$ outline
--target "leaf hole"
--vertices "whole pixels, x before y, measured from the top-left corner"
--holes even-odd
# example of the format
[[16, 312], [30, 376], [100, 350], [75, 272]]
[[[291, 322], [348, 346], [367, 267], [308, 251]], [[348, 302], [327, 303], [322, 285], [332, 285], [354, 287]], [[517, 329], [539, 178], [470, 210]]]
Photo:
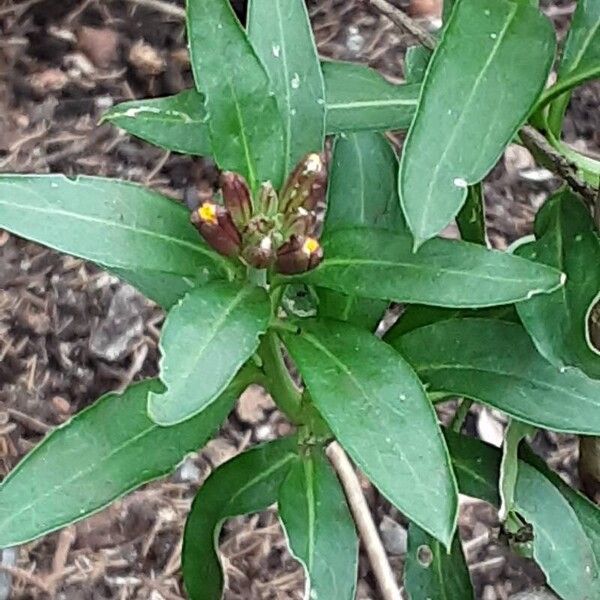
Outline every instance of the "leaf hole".
[[433, 552], [428, 545], [421, 545], [417, 550], [416, 556], [419, 563], [423, 568], [428, 568], [433, 561]]

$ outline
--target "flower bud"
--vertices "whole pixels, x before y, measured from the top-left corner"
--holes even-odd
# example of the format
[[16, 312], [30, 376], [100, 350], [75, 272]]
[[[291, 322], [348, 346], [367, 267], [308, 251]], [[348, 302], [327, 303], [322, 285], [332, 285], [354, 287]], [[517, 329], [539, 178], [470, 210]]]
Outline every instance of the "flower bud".
[[275, 259], [275, 253], [272, 240], [270, 236], [264, 236], [258, 244], [248, 245], [244, 248], [242, 256], [247, 263], [253, 267], [260, 269], [267, 268], [272, 265]]
[[260, 213], [267, 216], [274, 216], [278, 210], [278, 199], [277, 194], [270, 181], [268, 181], [261, 184], [259, 195], [258, 205]]
[[314, 231], [316, 223], [316, 215], [314, 211], [308, 211], [304, 208], [300, 207], [295, 212], [290, 215], [287, 215], [284, 224], [284, 231], [287, 235], [288, 238], [294, 235], [303, 237], [310, 236]]
[[211, 202], [204, 202], [197, 210], [192, 213], [191, 220], [208, 244], [220, 254], [230, 257], [239, 255], [241, 248], [241, 237], [239, 232], [236, 228], [228, 211], [224, 208]]
[[221, 174], [220, 182], [224, 203], [226, 208], [229, 212], [235, 225], [240, 229], [244, 227], [252, 217], [253, 212], [252, 207], [251, 193], [247, 183], [241, 175], [227, 171]]
[[324, 201], [327, 184], [327, 168], [322, 154], [312, 153], [305, 156], [296, 167], [285, 184], [280, 197], [279, 208], [280, 212], [289, 214], [303, 206], [308, 212], [314, 210], [319, 202]]
[[290, 275], [301, 273], [315, 268], [321, 261], [323, 257], [323, 250], [319, 243], [315, 238], [309, 237], [294, 236], [278, 250], [277, 257], [276, 268], [279, 273]]

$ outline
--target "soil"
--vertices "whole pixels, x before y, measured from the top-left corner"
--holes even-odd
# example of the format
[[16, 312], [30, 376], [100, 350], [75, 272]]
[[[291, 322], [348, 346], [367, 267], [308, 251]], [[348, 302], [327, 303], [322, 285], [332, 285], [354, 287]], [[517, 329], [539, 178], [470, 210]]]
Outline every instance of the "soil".
[[[128, 0], [28, 0], [19, 2], [0, 1], [0, 172], [79, 173], [117, 177], [142, 182], [181, 202], [189, 193], [212, 194], [218, 173], [211, 161], [172, 154], [143, 143], [108, 125], [97, 125], [104, 110], [122, 100], [175, 93], [192, 84], [181, 18]], [[92, 265], [22, 240], [0, 230], [0, 475], [4, 475], [50, 430], [109, 390], [122, 389], [132, 381], [157, 374], [157, 339], [164, 314], [132, 289]], [[133, 599], [171, 600], [185, 597], [178, 572], [182, 526], [194, 494], [212, 469], [249, 446], [287, 433], [291, 428], [259, 387], [247, 391], [217, 437], [164, 481], [149, 485], [90, 519], [38, 541], [3, 553], [0, 569], [0, 600], [57, 598], [62, 600]], [[220, 542], [228, 572], [227, 599], [302, 599], [303, 572], [289, 555], [274, 510], [227, 522]], [[313, 0], [308, 3], [322, 55], [365, 62], [395, 80], [402, 79], [403, 53], [414, 41], [357, 0]], [[511, 594], [543, 585], [543, 576], [531, 562], [511, 554], [500, 539], [497, 513], [485, 503], [464, 499], [459, 527], [479, 600], [507, 599]], [[549, 173], [536, 167], [527, 151], [513, 145], [484, 183], [492, 245], [502, 248], [531, 230], [534, 213], [558, 183]], [[575, 92], [565, 127], [565, 138], [583, 150], [597, 153], [600, 145], [599, 86], [587, 86]], [[365, 481], [365, 493], [382, 532], [395, 571], [401, 581], [406, 520]], [[547, 433], [537, 435], [534, 447], [563, 475], [576, 484], [577, 443], [573, 438]], [[474, 409], [465, 425], [469, 432], [495, 444], [502, 431], [502, 416]], [[358, 599], [380, 599], [369, 563], [361, 552]], [[563, 34], [575, 4], [571, 1], [541, 3]], [[441, 407], [441, 419], [450, 417], [451, 406]]]

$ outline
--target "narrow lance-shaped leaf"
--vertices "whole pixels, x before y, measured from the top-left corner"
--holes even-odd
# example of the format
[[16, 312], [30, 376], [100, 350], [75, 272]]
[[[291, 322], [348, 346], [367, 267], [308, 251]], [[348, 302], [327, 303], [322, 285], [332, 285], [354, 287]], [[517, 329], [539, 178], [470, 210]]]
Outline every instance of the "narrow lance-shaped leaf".
[[451, 600], [464, 600], [473, 599], [474, 594], [466, 562], [458, 533], [453, 538], [449, 554], [440, 543], [414, 524], [410, 524], [408, 534], [408, 545], [404, 575], [404, 584], [410, 600], [420, 600], [425, 598]]
[[102, 117], [102, 121], [108, 121], [132, 134], [153, 144], [169, 150], [192, 155], [211, 156], [212, 150], [207, 124], [207, 116], [203, 96], [192, 88], [173, 96], [124, 102], [108, 110]]
[[401, 203], [409, 225], [414, 234], [416, 247], [437, 234], [456, 216], [465, 199], [468, 185], [477, 183], [490, 171], [520, 126], [524, 123], [545, 83], [554, 59], [555, 35], [551, 23], [530, 3], [505, 0], [460, 0], [452, 12], [427, 71], [417, 111], [404, 146], [399, 179]]
[[515, 252], [521, 256], [561, 269], [567, 276], [565, 286], [551, 294], [517, 304], [518, 314], [539, 352], [548, 360], [558, 367], [574, 366], [584, 371], [588, 376], [600, 379], [600, 351], [594, 347], [589, 332], [590, 311], [600, 298], [600, 239], [595, 230], [595, 225], [589, 212], [577, 196], [567, 190], [563, 190], [548, 200], [538, 213], [535, 226], [537, 241], [519, 247]]
[[243, 174], [253, 188], [260, 182], [270, 180], [277, 188], [283, 179], [283, 126], [276, 100], [272, 93], [267, 73], [255, 53], [234, 13], [228, 0], [187, 0], [187, 26], [192, 68], [197, 89], [205, 95], [205, 104], [209, 116], [208, 123], [213, 155], [221, 168]]
[[[589, 539], [575, 512], [567, 501], [545, 477], [527, 463], [519, 462], [514, 505], [515, 511], [533, 526], [533, 556], [547, 578], [548, 584], [565, 600], [587, 600], [600, 596], [599, 568]], [[446, 431], [446, 437], [461, 492], [469, 496], [480, 498], [498, 507], [499, 501], [496, 483], [498, 479], [500, 460], [500, 452], [480, 441]]]
[[455, 319], [440, 322], [415, 330], [393, 344], [412, 366], [427, 386], [428, 391], [440, 391], [466, 397], [487, 404], [531, 425], [559, 431], [593, 435], [600, 435], [600, 381], [591, 379], [576, 369], [561, 372], [538, 354], [524, 329], [518, 324], [489, 319]]
[[248, 37], [268, 73], [282, 113], [284, 129], [284, 173], [288, 174], [307, 152], [321, 152], [324, 143], [325, 127], [325, 85], [305, 3], [297, 0], [251, 0], [248, 9]]
[[514, 498], [515, 490], [518, 474], [518, 452], [519, 446], [524, 437], [535, 430], [525, 423], [511, 419], [505, 431], [500, 470], [499, 489], [501, 502], [499, 510], [499, 517], [500, 521], [505, 521], [514, 507]]
[[149, 270], [191, 277], [202, 275], [233, 273], [233, 265], [204, 245], [189, 220], [188, 213], [183, 207], [157, 193], [138, 185], [123, 181], [81, 176], [73, 180], [61, 175], [0, 175], [0, 227], [19, 235], [63, 252], [96, 262], [108, 268]]
[[260, 335], [266, 331], [270, 315], [270, 303], [264, 289], [248, 285], [242, 287], [224, 282], [216, 282], [194, 290], [187, 295], [169, 312], [162, 331], [160, 345], [161, 352], [160, 377], [167, 389], [162, 393], [150, 393], [148, 401], [149, 416], [160, 425], [171, 425], [180, 422], [205, 409], [231, 381], [239, 369], [257, 349]]
[[146, 414], [147, 394], [162, 387], [156, 379], [132, 385], [122, 395], [111, 393], [100, 398], [96, 403], [53, 431], [23, 459], [0, 485], [0, 547], [18, 545], [56, 530], [99, 511], [121, 496], [148, 482], [168, 474], [190, 453], [201, 447], [218, 428], [232, 408], [237, 398], [250, 383], [260, 380], [257, 369], [245, 368], [227, 389], [203, 414], [175, 427], [163, 428], [152, 422]]
[[339, 482], [321, 447], [316, 447], [294, 462], [279, 491], [278, 506], [280, 515], [289, 543], [292, 554], [302, 563], [306, 573], [305, 599], [326, 598], [341, 600], [353, 600], [355, 595], [358, 561], [358, 539], [352, 518]]
[[277, 501], [279, 488], [286, 476], [292, 463], [297, 459], [296, 449], [297, 441], [295, 437], [287, 437], [259, 446], [237, 456], [214, 471], [196, 495], [186, 523], [183, 541], [182, 560], [183, 576], [186, 590], [191, 600], [213, 600], [221, 598], [224, 585], [224, 577], [216, 547], [221, 527], [226, 518], [264, 510]]
[[376, 71], [357, 64], [325, 61], [322, 66], [325, 79], [327, 109], [326, 120], [328, 133], [335, 133], [365, 130], [378, 131], [407, 129], [414, 116], [421, 87], [419, 83], [396, 85], [388, 82]]
[[[341, 135], [336, 138], [331, 162], [326, 216], [323, 235], [325, 241], [332, 232], [341, 228], [354, 227], [398, 229], [405, 226], [398, 203], [397, 188], [397, 160], [393, 149], [382, 135], [374, 132], [360, 132]], [[319, 291], [320, 305], [320, 314], [361, 325], [368, 329], [375, 329], [388, 304], [387, 301], [361, 298], [353, 294], [347, 295], [321, 287]]]
[[295, 278], [314, 284], [349, 294], [373, 298], [456, 308], [473, 308], [506, 304], [531, 298], [537, 294], [552, 292], [562, 285], [564, 277], [558, 270], [506, 253], [487, 249], [480, 246], [460, 241], [441, 239], [431, 240], [416, 253], [412, 251], [412, 237], [406, 233], [395, 233], [382, 230], [348, 229], [334, 232], [323, 241], [324, 259], [318, 268]]
[[321, 320], [304, 322], [299, 335], [283, 333], [284, 342], [300, 371], [316, 407], [347, 452], [383, 494], [400, 510], [446, 546], [450, 545], [456, 523], [457, 499], [455, 484], [442, 438], [433, 409], [418, 378], [398, 354], [390, 347], [365, 330], [338, 321]]
[[[586, 81], [600, 76], [600, 4], [595, 0], [578, 0], [569, 31], [564, 47], [556, 82], [548, 92], [544, 100], [555, 97], [562, 92], [566, 92]], [[560, 138], [563, 118], [570, 99], [570, 93], [563, 93], [549, 106], [548, 121], [551, 130], [557, 138]]]

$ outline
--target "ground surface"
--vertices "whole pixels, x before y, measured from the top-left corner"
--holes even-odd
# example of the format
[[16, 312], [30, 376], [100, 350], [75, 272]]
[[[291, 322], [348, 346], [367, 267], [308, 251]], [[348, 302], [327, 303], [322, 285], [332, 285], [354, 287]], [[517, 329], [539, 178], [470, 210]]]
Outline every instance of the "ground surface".
[[[107, 125], [96, 125], [104, 109], [121, 100], [174, 93], [191, 84], [181, 19], [122, 0], [32, 0], [0, 3], [0, 172], [59, 172], [116, 176], [142, 182], [181, 200], [186, 193], [211, 194], [217, 173], [210, 162], [166, 153], [135, 140]], [[49, 429], [63, 422], [103, 393], [157, 372], [157, 336], [164, 315], [130, 288], [92, 266], [23, 241], [0, 231], [0, 476], [6, 474]], [[259, 388], [246, 393], [216, 439], [188, 461], [168, 480], [150, 485], [89, 520], [37, 542], [4, 553], [0, 582], [0, 600], [40, 598], [83, 599], [176, 599], [184, 597], [178, 573], [180, 532], [193, 494], [212, 469], [251, 444], [285, 434], [290, 428]], [[221, 540], [229, 576], [226, 599], [300, 599], [304, 576], [288, 553], [273, 511], [227, 523]], [[314, 0], [309, 4], [320, 48], [324, 55], [367, 62], [397, 80], [402, 77], [402, 53], [412, 41], [355, 0]], [[544, 580], [533, 564], [510, 555], [498, 538], [497, 516], [491, 508], [480, 502], [465, 502], [461, 515], [461, 531], [479, 600], [506, 599], [513, 593], [540, 585]], [[558, 182], [534, 165], [528, 153], [513, 146], [485, 183], [492, 243], [501, 248], [531, 230], [532, 215]], [[568, 140], [589, 151], [598, 152], [600, 121], [598, 88], [588, 87], [575, 94], [565, 131]], [[384, 536], [393, 566], [400, 579], [405, 532], [403, 518], [365, 482], [365, 492]], [[574, 475], [576, 441], [547, 434], [536, 441], [537, 448], [567, 477]], [[503, 425], [497, 416], [480, 411], [470, 416], [466, 427], [491, 442], [497, 442]], [[361, 556], [358, 599], [379, 598], [368, 562]], [[562, 32], [574, 6], [572, 1], [544, 3]]]

